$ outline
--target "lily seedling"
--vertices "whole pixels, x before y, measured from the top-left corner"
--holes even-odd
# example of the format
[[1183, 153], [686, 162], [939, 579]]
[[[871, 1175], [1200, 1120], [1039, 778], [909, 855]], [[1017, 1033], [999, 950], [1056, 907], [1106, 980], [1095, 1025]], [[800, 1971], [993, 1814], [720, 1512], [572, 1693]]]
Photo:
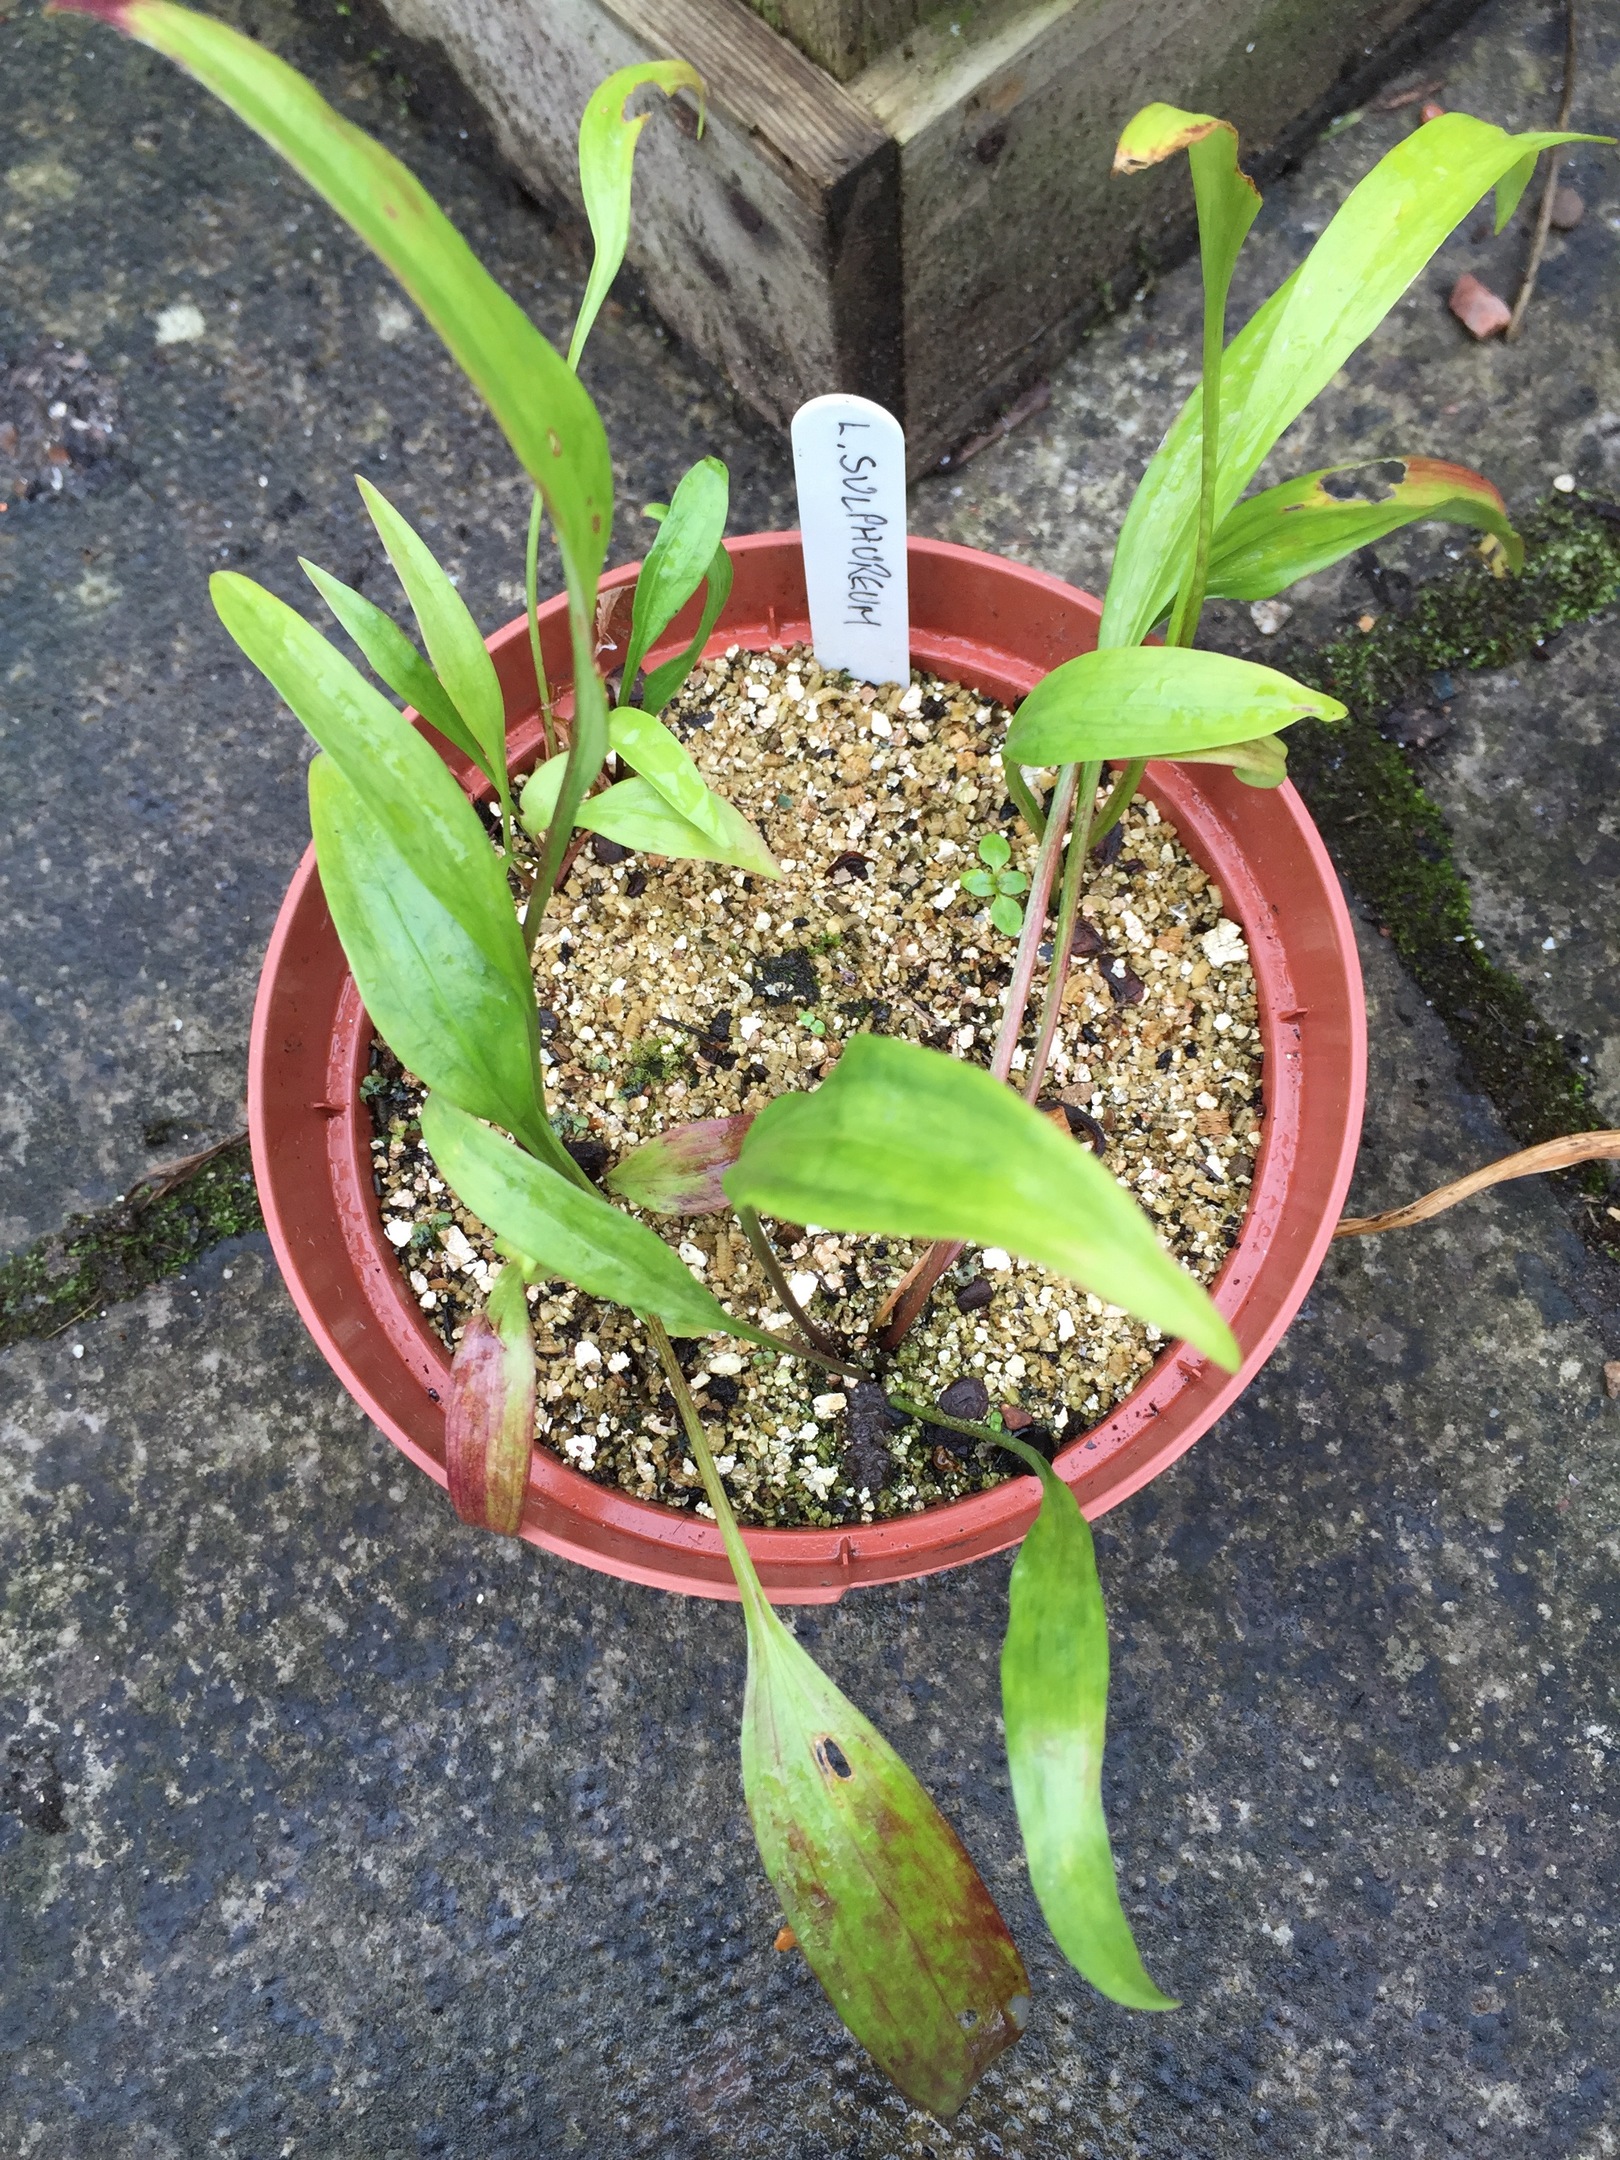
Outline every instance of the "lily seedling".
[[[530, 950], [580, 836], [775, 876], [761, 835], [705, 779], [660, 715], [702, 653], [729, 593], [726, 468], [705, 458], [678, 480], [640, 573], [612, 696], [600, 662], [620, 650], [599, 592], [613, 521], [613, 473], [604, 426], [577, 370], [628, 239], [639, 91], [703, 98], [698, 75], [678, 59], [618, 71], [590, 99], [580, 129], [580, 178], [596, 255], [565, 358], [492, 279], [412, 175], [253, 39], [164, 0], [61, 0], [168, 54], [276, 148], [391, 270], [477, 388], [535, 490], [524, 572], [545, 757], [526, 777], [509, 770], [505, 703], [481, 633], [449, 578], [394, 505], [362, 481], [363, 500], [416, 618], [420, 647], [380, 609], [313, 564], [309, 577], [377, 680], [468, 761], [494, 801], [499, 845], [423, 730], [299, 613], [245, 576], [213, 578], [220, 620], [317, 741], [309, 801], [321, 881], [343, 949], [376, 1031], [427, 1090], [421, 1132], [445, 1181], [496, 1238], [505, 1262], [456, 1354], [446, 1424], [449, 1489], [462, 1515], [494, 1531], [519, 1529], [534, 1438], [535, 1356], [525, 1285], [556, 1277], [637, 1314], [667, 1382], [740, 1593], [749, 1657], [741, 1774], [761, 1856], [799, 1944], [844, 2022], [912, 2101], [948, 2115], [1027, 2021], [1031, 1991], [1022, 1958], [968, 1854], [907, 1766], [794, 1640], [765, 1597], [670, 1338], [731, 1336], [830, 1368], [852, 1388], [885, 1388], [804, 1313], [762, 1227], [765, 1216], [887, 1238], [936, 1241], [896, 1313], [917, 1312], [944, 1255], [971, 1241], [1039, 1263], [1235, 1371], [1240, 1349], [1223, 1317], [1102, 1164], [1032, 1107], [1055, 1032], [1086, 857], [1125, 810], [1151, 758], [1217, 759], [1257, 786], [1284, 777], [1283, 728], [1344, 709], [1280, 672], [1192, 646], [1208, 593], [1268, 594], [1403, 522], [1442, 514], [1481, 526], [1519, 559], [1500, 498], [1480, 476], [1414, 459], [1320, 472], [1240, 502], [1260, 461], [1488, 188], [1511, 210], [1540, 150], [1577, 137], [1519, 135], [1449, 114], [1392, 151], [1350, 196], [1301, 267], [1227, 346], [1223, 322], [1232, 266], [1258, 204], [1227, 123], [1154, 105], [1126, 129], [1117, 163], [1132, 171], [1186, 149], [1192, 162], [1206, 286], [1203, 380], [1143, 478], [1119, 539], [1096, 652], [1066, 660], [1023, 700], [1005, 745], [1009, 790], [1039, 842], [1026, 900], [1005, 839], [986, 839], [963, 884], [1019, 944], [990, 1069], [872, 1032], [854, 1034], [819, 1087], [647, 1142], [595, 1187], [563, 1144], [545, 1080]], [[893, 1390], [891, 1401], [1007, 1451], [1039, 1480], [1039, 1513], [1013, 1571], [1002, 1671], [1008, 1767], [1033, 1885], [1056, 1941], [1099, 1990], [1141, 2010], [1174, 2007], [1146, 1972], [1120, 1902], [1100, 1792], [1108, 1673], [1107, 1629], [1090, 1532], [1063, 1477], [998, 1421], [944, 1419]], [[699, 1281], [671, 1244], [619, 1199], [654, 1214], [732, 1209], [779, 1297], [789, 1334], [744, 1319]], [[549, 516], [562, 561], [572, 662], [568, 712], [546, 678], [536, 620], [538, 538]], [[1034, 1047], [1010, 1082], [1055, 888], [1059, 922]], [[686, 644], [649, 668], [671, 623], [702, 588], [700, 621]]]

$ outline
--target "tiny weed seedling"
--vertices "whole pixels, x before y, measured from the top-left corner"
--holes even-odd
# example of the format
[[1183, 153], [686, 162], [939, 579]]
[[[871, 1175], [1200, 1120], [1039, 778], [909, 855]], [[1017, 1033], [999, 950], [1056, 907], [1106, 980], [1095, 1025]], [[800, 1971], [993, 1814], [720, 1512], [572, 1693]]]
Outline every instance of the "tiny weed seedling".
[[[1087, 857], [1127, 807], [1150, 758], [1220, 761], [1258, 787], [1285, 776], [1284, 727], [1344, 709], [1279, 672], [1193, 647], [1206, 596], [1264, 597], [1413, 518], [1445, 516], [1480, 527], [1519, 559], [1500, 496], [1478, 475], [1418, 457], [1328, 469], [1240, 499], [1273, 443], [1381, 319], [1453, 227], [1493, 185], [1504, 217], [1556, 135], [1515, 135], [1455, 113], [1421, 128], [1361, 181], [1301, 266], [1228, 345], [1223, 324], [1233, 264], [1258, 204], [1227, 123], [1154, 105], [1127, 127], [1117, 165], [1129, 172], [1187, 150], [1197, 199], [1206, 294], [1203, 379], [1143, 477], [1119, 538], [1097, 650], [1064, 662], [1023, 700], [1004, 746], [1008, 788], [1038, 843], [1027, 877], [997, 834], [960, 882], [1018, 949], [990, 1069], [872, 1033], [856, 1033], [815, 1091], [664, 1133], [625, 1155], [597, 1190], [563, 1145], [570, 1108], [548, 1101], [530, 950], [579, 835], [774, 877], [762, 837], [704, 778], [660, 715], [702, 653], [730, 593], [725, 466], [706, 457], [675, 485], [636, 583], [622, 649], [600, 583], [612, 526], [613, 472], [602, 422], [576, 371], [628, 240], [639, 90], [703, 98], [695, 71], [679, 60], [620, 70], [592, 95], [580, 126], [580, 179], [596, 254], [565, 358], [494, 282], [410, 173], [255, 41], [165, 0], [62, 0], [169, 55], [277, 148], [394, 273], [481, 394], [534, 487], [524, 576], [545, 757], [526, 777], [508, 769], [505, 702], [481, 633], [446, 574], [394, 505], [362, 480], [364, 504], [410, 604], [421, 643], [324, 569], [304, 568], [375, 678], [470, 761], [494, 799], [499, 846], [431, 743], [379, 688], [295, 610], [243, 575], [221, 572], [211, 585], [222, 623], [316, 739], [309, 804], [322, 885], [346, 957], [378, 1034], [427, 1089], [421, 1129], [444, 1180], [495, 1235], [503, 1262], [454, 1359], [444, 1438], [451, 1497], [466, 1520], [509, 1535], [521, 1528], [535, 1435], [536, 1357], [526, 1286], [557, 1277], [639, 1315], [663, 1372], [740, 1591], [749, 1655], [741, 1770], [760, 1853], [798, 1943], [844, 2022], [912, 2101], [948, 2116], [1026, 2022], [1031, 1992], [1020, 1953], [960, 1842], [905, 1764], [795, 1641], [764, 1596], [670, 1338], [734, 1336], [884, 1394], [881, 1366], [864, 1371], [802, 1311], [761, 1218], [934, 1244], [895, 1307], [900, 1334], [963, 1243], [1000, 1247], [1063, 1275], [1235, 1371], [1232, 1331], [1100, 1163], [1033, 1108], [1054, 1037]], [[1174, 2008], [1145, 1971], [1119, 1898], [1101, 1798], [1108, 1632], [1089, 1529], [1061, 1475], [1000, 1423], [949, 1419], [894, 1392], [888, 1402], [1008, 1452], [1039, 1480], [1041, 1507], [1012, 1572], [1001, 1672], [1008, 1766], [1033, 1887], [1057, 1943], [1097, 1989], [1136, 2009]], [[630, 1207], [670, 1216], [733, 1210], [793, 1332], [758, 1327], [732, 1311]], [[549, 516], [562, 560], [572, 661], [570, 712], [547, 682], [536, 621], [537, 546]], [[1057, 921], [1035, 1045], [1008, 1086], [1056, 892]], [[698, 624], [685, 646], [648, 667], [675, 616], [702, 591]], [[611, 697], [598, 660], [623, 650]]]

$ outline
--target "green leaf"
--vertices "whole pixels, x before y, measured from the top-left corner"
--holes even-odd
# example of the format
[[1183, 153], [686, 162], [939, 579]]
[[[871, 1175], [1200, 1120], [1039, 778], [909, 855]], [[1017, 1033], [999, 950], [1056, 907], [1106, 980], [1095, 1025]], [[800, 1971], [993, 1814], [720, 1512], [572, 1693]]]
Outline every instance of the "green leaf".
[[628, 101], [638, 88], [652, 84], [672, 97], [681, 87], [693, 90], [699, 99], [699, 129], [701, 134], [704, 84], [697, 72], [686, 62], [676, 59], [622, 67], [600, 84], [587, 102], [578, 131], [578, 165], [582, 192], [596, 252], [568, 351], [568, 366], [577, 367], [584, 344], [623, 261], [629, 237], [634, 153], [649, 113], [628, 117]]
[[448, 1184], [467, 1208], [547, 1276], [561, 1276], [593, 1296], [623, 1304], [641, 1316], [655, 1316], [677, 1335], [702, 1336], [722, 1332], [764, 1342], [760, 1331], [728, 1314], [661, 1237], [592, 1190], [584, 1190], [435, 1093], [424, 1103], [421, 1120], [424, 1141]]
[[691, 1122], [670, 1129], [626, 1153], [607, 1174], [604, 1183], [630, 1205], [653, 1212], [684, 1217], [730, 1210], [721, 1177], [735, 1162], [752, 1119], [752, 1112]]
[[1344, 705], [1272, 669], [1224, 654], [1176, 647], [1136, 647], [1087, 653], [1060, 665], [1035, 686], [1016, 713], [1007, 738], [1008, 753], [1027, 765], [1048, 765], [1098, 759], [1172, 758], [1273, 732], [1305, 716], [1334, 720], [1344, 717]]
[[956, 1835], [899, 1755], [817, 1667], [763, 1599], [756, 1580], [744, 1599], [749, 1658], [742, 1738], [743, 1785], [761, 1857], [799, 1946], [846, 2027], [912, 2103], [944, 2118], [955, 2114], [987, 2066], [1021, 2035], [1030, 2006], [1029, 1979], [1005, 1923]]
[[450, 1500], [462, 1520], [502, 1535], [517, 1536], [521, 1528], [534, 1440], [537, 1390], [535, 1352], [522, 1268], [508, 1263], [496, 1275], [484, 1308], [469, 1318], [453, 1360], [445, 1408], [445, 1456]]
[[997, 883], [1000, 892], [1007, 895], [1019, 895], [1028, 889], [1030, 881], [1028, 875], [1022, 871], [1004, 871], [998, 876]]
[[478, 746], [477, 762], [504, 797], [506, 788], [505, 705], [495, 667], [473, 616], [430, 550], [404, 518], [366, 478], [357, 476], [359, 491], [413, 609], [437, 677]]
[[733, 1202], [794, 1222], [816, 1222], [836, 1230], [915, 1239], [960, 1239], [1021, 1254], [1194, 1345], [1221, 1366], [1236, 1371], [1241, 1352], [1207, 1294], [1160, 1246], [1145, 1216], [1088, 1151], [1056, 1133], [1047, 1120], [984, 1070], [917, 1046], [863, 1033], [850, 1040], [830, 1078], [814, 1091], [777, 1098], [758, 1115], [724, 1187]]
[[[609, 718], [611, 747], [641, 774], [640, 782], [618, 783], [633, 792], [620, 803], [639, 807], [648, 796], [665, 811], [667, 831], [694, 833], [699, 844], [665, 849], [653, 840], [637, 844], [737, 864], [772, 879], [781, 875], [772, 856], [754, 826], [724, 797], [709, 789], [682, 744], [654, 715], [619, 707]], [[576, 816], [582, 824], [600, 816], [605, 796], [584, 803]], [[605, 830], [599, 823], [590, 829]]]
[[717, 548], [706, 573], [705, 599], [698, 626], [686, 650], [648, 673], [643, 680], [641, 703], [643, 711], [659, 714], [683, 686], [706, 646], [733, 587], [733, 566], [723, 544]]
[[531, 979], [503, 868], [468, 798], [430, 744], [325, 638], [284, 602], [240, 573], [216, 573], [210, 580], [211, 596], [224, 627], [340, 769], [415, 875], [458, 920], [511, 985], [513, 997], [533, 1003]]
[[997, 930], [1009, 937], [1016, 937], [1023, 927], [1024, 911], [1018, 900], [1003, 893], [994, 899], [989, 910], [990, 921]]
[[1034, 1450], [1012, 1443], [1041, 1481], [1043, 1502], [1011, 1572], [1008, 1625], [1000, 1661], [1007, 1760], [1033, 1888], [1054, 1938], [1074, 1966], [1101, 1992], [1124, 2005], [1147, 2011], [1178, 2007], [1156, 1987], [1143, 1966], [1119, 1897], [1101, 1791], [1109, 1669], [1107, 1625], [1090, 1529], [1067, 1485]]
[[540, 488], [554, 521], [573, 589], [594, 591], [610, 536], [613, 491], [608, 446], [593, 404], [562, 359], [487, 272], [412, 174], [391, 154], [338, 114], [297, 72], [242, 32], [165, 0], [64, 0], [70, 10], [92, 14], [180, 64], [277, 150], [392, 271], [482, 395], [525, 469]]
[[990, 897], [995, 891], [995, 880], [989, 872], [982, 870], [973, 870], [964, 874], [960, 881], [962, 889], [977, 897]]
[[1253, 740], [1199, 751], [1179, 753], [1177, 762], [1183, 764], [1212, 764], [1230, 767], [1245, 785], [1266, 788], [1281, 785], [1287, 778], [1287, 748], [1278, 736], [1265, 736]]
[[562, 1152], [545, 1120], [538, 1072], [534, 996], [499, 965], [453, 909], [423, 880], [334, 760], [321, 754], [309, 770], [310, 812], [323, 891], [346, 957], [371, 1020], [405, 1066], [438, 1094], [463, 1110], [499, 1122], [536, 1150]]
[[1390, 532], [1420, 520], [1437, 519], [1485, 530], [1500, 538], [1511, 569], [1522, 569], [1523, 544], [1510, 522], [1500, 492], [1482, 476], [1460, 465], [1426, 458], [1392, 458], [1326, 468], [1272, 487], [1238, 504], [1221, 523], [1211, 553], [1208, 584], [1209, 595], [1252, 601], [1269, 597]]
[[300, 556], [300, 565], [379, 678], [398, 696], [490, 777], [481, 747], [412, 642], [387, 613], [318, 566]]
[[710, 456], [696, 463], [681, 479], [639, 573], [634, 594], [631, 631], [624, 664], [622, 697], [628, 701], [645, 655], [707, 576], [723, 538], [729, 502], [729, 477], [725, 464]]
[[[773, 878], [781, 875], [752, 825], [723, 798], [714, 797], [724, 815], [709, 821], [720, 829], [720, 839], [679, 815], [645, 779], [631, 778], [583, 800], [573, 821], [578, 828], [602, 835], [636, 851], [660, 854], [672, 859], [715, 861]], [[568, 756], [561, 753], [532, 773], [520, 797], [520, 816], [526, 828], [538, 836], [552, 825]]]
[[980, 838], [977, 849], [980, 860], [993, 870], [1002, 870], [1010, 859], [1011, 851], [1010, 844], [1004, 835], [997, 833], [987, 833]]
[[[1218, 527], [1278, 438], [1371, 333], [1444, 240], [1486, 192], [1525, 159], [1562, 142], [1597, 138], [1554, 133], [1513, 135], [1463, 114], [1450, 113], [1419, 128], [1392, 149], [1349, 195], [1304, 262], [1233, 339], [1223, 359], [1223, 422], [1214, 510]], [[1104, 647], [1133, 646], [1164, 613], [1175, 593], [1196, 525], [1200, 470], [1200, 392], [1189, 397], [1136, 492], [1116, 549], [1099, 639]]]

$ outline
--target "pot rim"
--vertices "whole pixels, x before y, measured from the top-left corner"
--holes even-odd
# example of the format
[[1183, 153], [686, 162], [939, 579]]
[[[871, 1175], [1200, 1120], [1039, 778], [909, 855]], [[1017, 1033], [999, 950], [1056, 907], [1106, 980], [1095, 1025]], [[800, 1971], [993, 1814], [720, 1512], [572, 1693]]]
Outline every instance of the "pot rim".
[[[1365, 1087], [1366, 1025], [1352, 926], [1328, 853], [1294, 788], [1247, 790], [1222, 768], [1151, 764], [1144, 787], [1222, 889], [1224, 911], [1241, 923], [1255, 965], [1263, 1046], [1264, 1130], [1243, 1226], [1210, 1290], [1245, 1351], [1239, 1373], [1223, 1375], [1184, 1342], [1169, 1342], [1136, 1389], [1093, 1429], [1060, 1450], [1055, 1462], [1090, 1518], [1125, 1500], [1195, 1442], [1248, 1385], [1294, 1318], [1331, 1240], [1353, 1169]], [[383, 1235], [371, 1182], [370, 1113], [357, 1096], [372, 1032], [326, 913], [311, 846], [296, 871], [271, 936], [255, 1005], [250, 1053], [248, 1126], [270, 1242], [301, 1317], [352, 1397], [416, 1465], [443, 1485], [441, 1391], [450, 1356], [416, 1304]], [[955, 543], [910, 539], [915, 664], [1011, 703], [1052, 664], [1094, 643], [1098, 602], [1048, 574]], [[1001, 1549], [1022, 1537], [1039, 1505], [1038, 1482], [1028, 1475], [920, 1512], [829, 1529], [743, 1527], [766, 1588], [777, 1602], [833, 1601], [854, 1583], [912, 1579]], [[532, 1454], [524, 1538], [621, 1578], [713, 1597], [737, 1594], [713, 1521], [595, 1482], [540, 1445]], [[705, 653], [809, 640], [797, 533], [765, 533], [728, 541], [737, 583]], [[507, 696], [513, 761], [519, 765], [541, 739], [524, 616], [488, 639]], [[1252, 827], [1321, 910], [1308, 924], [1273, 898], [1231, 825]], [[547, 669], [554, 684], [569, 680], [564, 597], [540, 609]], [[695, 629], [695, 606], [672, 625], [650, 662], [681, 649]], [[298, 1005], [313, 967], [325, 1016]], [[605, 590], [634, 581], [634, 563], [604, 576]], [[1301, 982], [1300, 940], [1323, 981]], [[918, 620], [940, 602], [953, 629]], [[433, 737], [465, 784], [468, 766]], [[1322, 1043], [1307, 1067], [1306, 1029]], [[1337, 1072], [1320, 1069], [1329, 1049], [1339, 1052]]]

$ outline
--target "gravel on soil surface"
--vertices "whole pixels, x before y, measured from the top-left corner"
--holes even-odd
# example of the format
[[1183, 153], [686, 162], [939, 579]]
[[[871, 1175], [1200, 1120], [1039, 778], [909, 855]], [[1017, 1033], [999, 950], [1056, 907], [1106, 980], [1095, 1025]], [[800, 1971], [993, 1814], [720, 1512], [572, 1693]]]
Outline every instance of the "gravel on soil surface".
[[[557, 1128], [593, 1177], [639, 1142], [691, 1120], [757, 1111], [782, 1090], [815, 1085], [849, 1034], [868, 1027], [988, 1063], [1015, 946], [962, 883], [983, 834], [1004, 833], [1014, 869], [1030, 869], [1035, 843], [1007, 800], [998, 755], [1009, 715], [970, 690], [923, 675], [880, 691], [823, 673], [806, 650], [733, 650], [697, 671], [667, 715], [703, 771], [761, 830], [783, 873], [778, 883], [707, 864], [628, 856], [599, 842], [582, 854], [535, 943], [548, 1076]], [[1249, 953], [1219, 893], [1150, 802], [1138, 801], [1101, 851], [1086, 890], [1046, 1097], [1152, 1214], [1171, 1249], [1202, 1281], [1212, 1279], [1242, 1226], [1259, 1141], [1261, 1049]], [[725, 1340], [678, 1344], [728, 1492], [745, 1522], [825, 1526], [910, 1512], [999, 1483], [1013, 1469], [943, 1428], [864, 1417], [851, 1389], [806, 1362]], [[1004, 1251], [969, 1249], [946, 1277], [885, 1375], [915, 1399], [976, 1380], [987, 1404], [1019, 1412], [1052, 1442], [1079, 1437], [1136, 1387], [1161, 1352], [1160, 1331]], [[709, 1512], [669, 1394], [635, 1317], [559, 1282], [530, 1288], [541, 1369], [537, 1436], [584, 1473], [648, 1499]], [[379, 1045], [368, 1093], [384, 1226], [419, 1305], [449, 1347], [487, 1290], [494, 1248], [486, 1230], [449, 1193], [419, 1140], [419, 1090]], [[855, 1356], [869, 1357], [875, 1312], [917, 1254], [912, 1244], [773, 1226], [794, 1293]], [[648, 1218], [731, 1310], [791, 1333], [734, 1220]], [[1039, 998], [1013, 1065], [1025, 1069]]]

